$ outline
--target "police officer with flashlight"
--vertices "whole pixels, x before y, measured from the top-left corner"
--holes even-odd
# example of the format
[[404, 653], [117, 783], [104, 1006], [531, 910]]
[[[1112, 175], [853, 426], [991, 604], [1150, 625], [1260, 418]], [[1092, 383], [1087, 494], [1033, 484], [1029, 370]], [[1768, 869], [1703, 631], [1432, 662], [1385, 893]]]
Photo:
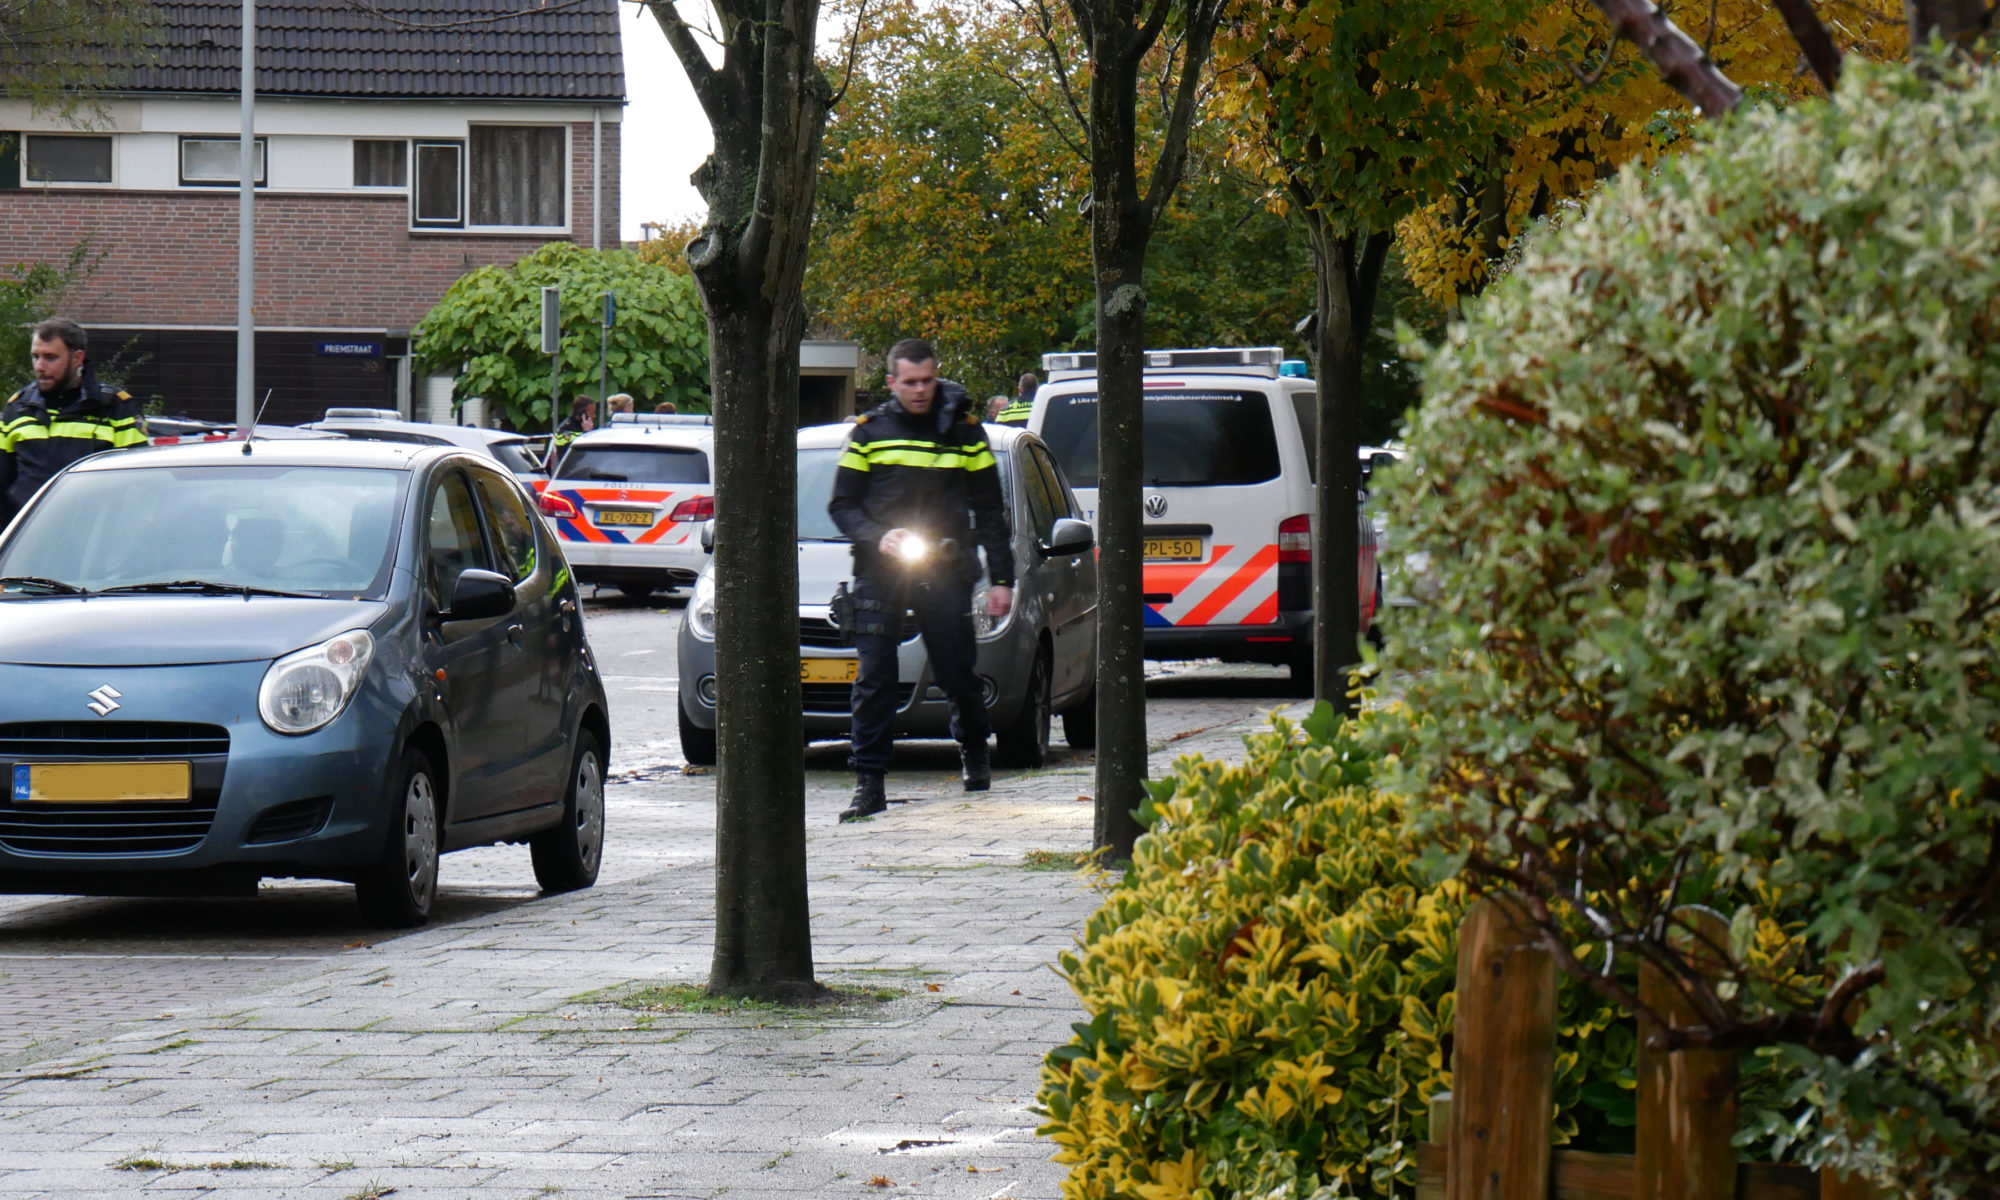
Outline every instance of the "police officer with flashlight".
[[986, 790], [992, 782], [987, 743], [990, 732], [982, 687], [975, 672], [976, 642], [969, 605], [980, 570], [974, 547], [985, 551], [989, 614], [1003, 618], [1011, 607], [1014, 570], [1011, 537], [997, 466], [971, 399], [960, 386], [938, 379], [935, 350], [922, 339], [904, 339], [890, 349], [886, 369], [891, 399], [858, 419], [840, 460], [828, 510], [853, 547], [855, 577], [850, 628], [860, 659], [853, 691], [850, 763], [858, 785], [841, 821], [858, 820], [886, 810], [885, 776], [891, 756], [898, 681], [897, 648], [903, 637], [904, 612], [914, 612], [936, 683], [952, 704], [952, 732], [960, 746], [964, 790]]

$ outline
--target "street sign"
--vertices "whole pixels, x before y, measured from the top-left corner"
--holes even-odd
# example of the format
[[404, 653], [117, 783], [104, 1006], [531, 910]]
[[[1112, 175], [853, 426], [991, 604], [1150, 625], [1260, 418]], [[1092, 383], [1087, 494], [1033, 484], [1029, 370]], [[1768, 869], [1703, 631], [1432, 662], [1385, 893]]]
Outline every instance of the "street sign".
[[541, 289], [542, 306], [541, 329], [541, 351], [546, 354], [556, 355], [560, 349], [560, 287], [546, 286]]

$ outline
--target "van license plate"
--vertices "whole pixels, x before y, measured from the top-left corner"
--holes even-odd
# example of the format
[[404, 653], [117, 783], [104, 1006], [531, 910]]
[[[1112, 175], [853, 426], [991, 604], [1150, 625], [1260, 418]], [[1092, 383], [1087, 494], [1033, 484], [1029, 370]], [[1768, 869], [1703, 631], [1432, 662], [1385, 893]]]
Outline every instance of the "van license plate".
[[191, 764], [184, 762], [103, 762], [67, 764], [63, 763], [14, 764], [12, 798], [17, 803], [84, 804], [158, 803], [187, 803], [191, 798]]
[[1198, 537], [1185, 538], [1146, 538], [1143, 542], [1143, 558], [1148, 561], [1199, 561], [1202, 556], [1202, 540]]
[[612, 525], [649, 527], [654, 524], [655, 515], [652, 511], [598, 509], [596, 513], [595, 523], [601, 526]]
[[800, 662], [800, 679], [802, 683], [853, 683], [858, 677], [858, 657], [826, 657], [822, 658], [802, 658]]

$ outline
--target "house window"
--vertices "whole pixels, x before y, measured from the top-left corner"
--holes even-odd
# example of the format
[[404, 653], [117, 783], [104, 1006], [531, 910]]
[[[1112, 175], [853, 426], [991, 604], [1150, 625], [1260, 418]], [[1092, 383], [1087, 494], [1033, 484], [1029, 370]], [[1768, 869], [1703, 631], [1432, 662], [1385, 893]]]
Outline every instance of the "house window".
[[355, 139], [354, 144], [354, 186], [400, 188], [407, 186], [408, 174], [408, 157], [407, 142], [400, 140], [373, 140]]
[[412, 225], [424, 228], [455, 228], [463, 226], [463, 143], [419, 141], [414, 144], [415, 166], [415, 185], [412, 196]]
[[[240, 138], [198, 137], [183, 137], [180, 141], [180, 181], [183, 186], [234, 186], [240, 183]], [[267, 139], [255, 138], [255, 186], [267, 186]]]
[[473, 225], [521, 227], [561, 227], [565, 224], [566, 130], [557, 126], [491, 126], [473, 126], [470, 130], [470, 218]]
[[108, 184], [112, 182], [112, 137], [106, 136], [24, 134], [23, 156], [24, 180], [28, 183], [85, 183]]

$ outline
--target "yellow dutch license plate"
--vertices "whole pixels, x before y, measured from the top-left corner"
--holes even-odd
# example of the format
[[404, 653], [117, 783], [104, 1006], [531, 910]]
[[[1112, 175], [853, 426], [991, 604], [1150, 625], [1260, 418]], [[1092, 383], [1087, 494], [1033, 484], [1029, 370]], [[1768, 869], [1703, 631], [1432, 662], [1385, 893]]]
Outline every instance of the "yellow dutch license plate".
[[654, 522], [655, 514], [649, 511], [623, 510], [605, 510], [601, 509], [596, 512], [595, 523], [601, 526], [612, 525], [650, 527]]
[[17, 803], [88, 804], [158, 803], [187, 803], [191, 798], [191, 764], [184, 762], [100, 762], [71, 764], [58, 763], [14, 764], [12, 798]]
[[802, 683], [852, 683], [858, 678], [858, 658], [850, 657], [844, 658], [831, 657], [827, 658], [801, 658], [800, 663], [800, 679]]
[[1202, 540], [1198, 537], [1181, 538], [1146, 538], [1143, 542], [1143, 558], [1149, 561], [1198, 561], [1202, 556]]

